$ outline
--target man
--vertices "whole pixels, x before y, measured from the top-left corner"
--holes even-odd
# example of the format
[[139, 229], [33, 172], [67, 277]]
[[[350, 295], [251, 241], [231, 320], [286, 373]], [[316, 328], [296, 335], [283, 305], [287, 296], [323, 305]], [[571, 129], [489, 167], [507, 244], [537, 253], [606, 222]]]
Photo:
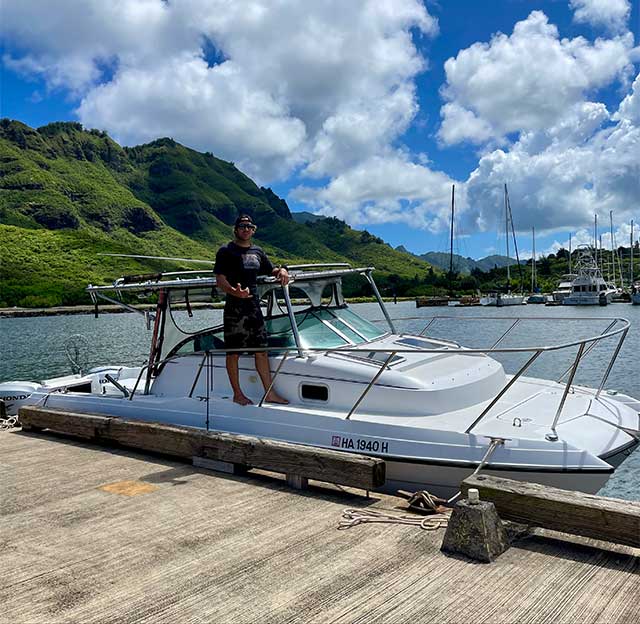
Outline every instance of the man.
[[[234, 227], [234, 240], [218, 250], [214, 270], [217, 282], [217, 287], [226, 293], [224, 312], [224, 335], [226, 348], [267, 348], [267, 334], [257, 292], [257, 275], [274, 275], [283, 286], [289, 283], [289, 275], [285, 268], [274, 267], [260, 247], [253, 245], [251, 240], [257, 228], [250, 215], [241, 215], [236, 219]], [[226, 354], [226, 366], [233, 393], [233, 401], [241, 405], [247, 405], [253, 402], [242, 392], [239, 382], [239, 360], [240, 352]], [[255, 366], [266, 392], [272, 382], [267, 351], [255, 352]], [[264, 400], [274, 403], [286, 404], [289, 402], [271, 389]]]

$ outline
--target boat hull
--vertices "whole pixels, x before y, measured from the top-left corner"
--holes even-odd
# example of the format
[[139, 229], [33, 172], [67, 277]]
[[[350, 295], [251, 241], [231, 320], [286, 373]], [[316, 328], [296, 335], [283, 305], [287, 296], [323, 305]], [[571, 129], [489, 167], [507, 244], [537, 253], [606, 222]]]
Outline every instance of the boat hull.
[[[364, 416], [349, 421], [342, 415], [331, 415], [299, 411], [290, 407], [266, 406], [240, 407], [225, 397], [211, 397], [210, 403], [196, 399], [170, 400], [152, 396], [137, 397], [133, 402], [120, 398], [67, 394], [49, 394], [46, 406], [53, 409], [204, 428], [215, 431], [259, 437], [378, 457], [385, 460], [387, 467], [387, 480], [381, 491], [394, 492], [400, 489], [412, 491], [425, 489], [439, 496], [450, 497], [458, 491], [462, 481], [476, 470], [486, 456], [493, 436], [486, 434], [468, 434], [452, 431], [440, 431], [368, 421]], [[483, 473], [594, 494], [603, 487], [615, 469], [637, 445], [638, 441], [612, 449], [606, 462], [564, 442], [551, 443], [544, 440], [508, 440], [497, 447], [489, 459], [490, 467], [483, 468]], [[43, 400], [35, 393], [33, 401]]]

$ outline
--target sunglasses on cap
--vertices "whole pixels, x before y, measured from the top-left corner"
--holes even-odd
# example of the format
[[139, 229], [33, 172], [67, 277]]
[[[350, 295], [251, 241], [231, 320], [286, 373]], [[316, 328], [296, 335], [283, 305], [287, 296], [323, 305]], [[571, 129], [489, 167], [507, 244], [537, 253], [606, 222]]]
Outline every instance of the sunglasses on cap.
[[256, 230], [256, 226], [252, 224], [248, 223], [242, 223], [235, 227], [242, 230], [242, 229], [255, 231]]

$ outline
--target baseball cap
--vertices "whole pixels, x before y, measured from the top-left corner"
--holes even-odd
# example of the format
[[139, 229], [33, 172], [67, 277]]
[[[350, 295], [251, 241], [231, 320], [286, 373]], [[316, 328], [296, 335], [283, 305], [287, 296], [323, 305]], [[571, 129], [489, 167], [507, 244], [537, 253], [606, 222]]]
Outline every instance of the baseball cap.
[[243, 223], [254, 225], [251, 215], [244, 214], [242, 215], [241, 215], [235, 220], [234, 227], [236, 227]]

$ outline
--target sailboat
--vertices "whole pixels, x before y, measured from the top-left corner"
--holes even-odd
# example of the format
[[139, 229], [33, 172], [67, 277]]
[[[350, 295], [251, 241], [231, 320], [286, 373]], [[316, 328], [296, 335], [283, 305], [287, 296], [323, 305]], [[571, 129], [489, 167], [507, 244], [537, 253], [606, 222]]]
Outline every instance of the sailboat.
[[532, 262], [531, 285], [531, 294], [527, 299], [527, 304], [545, 304], [547, 301], [547, 297], [539, 292], [537, 285], [536, 257], [535, 242], [535, 226], [532, 229]]
[[[524, 295], [515, 295], [511, 293], [510, 286], [510, 261], [507, 264], [507, 292], [491, 292], [487, 295], [480, 298], [480, 304], [484, 306], [494, 306], [499, 307], [525, 304]], [[508, 195], [507, 186], [505, 183], [504, 189], [505, 223], [506, 245], [506, 254], [509, 259], [509, 225], [511, 222], [511, 229], [514, 234], [514, 246], [515, 244], [515, 235], [513, 226], [513, 222]], [[519, 258], [517, 258], [518, 265], [521, 271], [519, 263]], [[516, 257], [517, 255], [517, 246], [516, 248]]]

